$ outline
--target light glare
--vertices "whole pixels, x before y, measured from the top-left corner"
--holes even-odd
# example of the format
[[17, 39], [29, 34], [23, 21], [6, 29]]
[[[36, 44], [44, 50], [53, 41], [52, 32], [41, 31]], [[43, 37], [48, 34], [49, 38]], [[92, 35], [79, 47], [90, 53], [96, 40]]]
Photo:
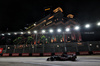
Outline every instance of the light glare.
[[31, 34], [30, 30], [29, 32], [28, 30], [28, 34]]
[[47, 31], [43, 30], [42, 29], [42, 33], [45, 33]]
[[6, 34], [1, 34], [3, 36]]
[[9, 32], [8, 35], [11, 35]]
[[100, 26], [100, 22], [96, 24], [98, 25], [99, 26]]
[[36, 34], [37, 32], [35, 29], [34, 33]]
[[79, 30], [80, 28], [81, 27], [77, 26], [76, 25], [75, 30]]
[[17, 33], [13, 33], [16, 35], [17, 35]]
[[21, 34], [24, 34], [22, 31]]
[[61, 29], [56, 30], [59, 32], [61, 32]]
[[53, 29], [50, 29], [50, 33], [53, 33]]
[[90, 28], [90, 24], [88, 24], [84, 27], [89, 28]]
[[70, 30], [70, 28], [66, 28], [66, 32], [69, 32]]

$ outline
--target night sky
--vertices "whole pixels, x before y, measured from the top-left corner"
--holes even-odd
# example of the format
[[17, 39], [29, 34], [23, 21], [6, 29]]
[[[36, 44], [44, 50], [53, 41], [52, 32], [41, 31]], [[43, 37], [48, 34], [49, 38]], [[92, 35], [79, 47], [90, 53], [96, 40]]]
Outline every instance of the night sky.
[[24, 27], [26, 27], [30, 25], [35, 22], [39, 21], [41, 18], [45, 17], [44, 12], [45, 14], [44, 8], [49, 7], [51, 7], [52, 10], [58, 7], [61, 7], [62, 8], [64, 12], [63, 11], [65, 18], [69, 13], [70, 15], [70, 13], [75, 15], [75, 19], [77, 19], [78, 20], [80, 24], [92, 23], [96, 23], [96, 22], [100, 21], [100, 1], [98, 0], [91, 1], [89, 0], [85, 1], [87, 0], [81, 1], [83, 0], [78, 1], [80, 0], [29, 0], [25, 1], [21, 0], [23, 1], [19, 0], [0, 0], [0, 32], [8, 32], [19, 31], [20, 29], [24, 29]]

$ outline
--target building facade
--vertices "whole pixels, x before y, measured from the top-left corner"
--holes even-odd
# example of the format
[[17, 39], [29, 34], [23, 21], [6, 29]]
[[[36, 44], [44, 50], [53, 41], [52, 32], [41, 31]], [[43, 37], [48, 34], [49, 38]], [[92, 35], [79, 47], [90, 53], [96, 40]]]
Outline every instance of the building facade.
[[[77, 42], [78, 40], [78, 42], [82, 41], [81, 35], [79, 30], [75, 30], [75, 26], [79, 26], [80, 24], [74, 19], [74, 15], [70, 14], [69, 14], [65, 17], [64, 18], [63, 10], [59, 7], [57, 8], [54, 10], [53, 9], [53, 14], [50, 14], [48, 15], [44, 18], [37, 22], [38, 24], [32, 27], [31, 25], [27, 30], [28, 31], [32, 31], [37, 30], [38, 32], [36, 36], [37, 36], [37, 39], [35, 40], [36, 42], [34, 43], [38, 43], [42, 41], [41, 38], [43, 36], [45, 36], [45, 43], [49, 43], [60, 42]], [[47, 33], [42, 33], [42, 30], [45, 30], [46, 32]], [[50, 33], [50, 29], [52, 29], [52, 34]], [[61, 30], [61, 32], [57, 32], [58, 29], [58, 31]]]

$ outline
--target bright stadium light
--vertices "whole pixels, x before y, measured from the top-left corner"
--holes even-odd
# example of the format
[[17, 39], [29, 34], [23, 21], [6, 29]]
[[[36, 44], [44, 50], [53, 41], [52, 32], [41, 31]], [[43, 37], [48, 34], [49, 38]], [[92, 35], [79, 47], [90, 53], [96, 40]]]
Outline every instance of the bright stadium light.
[[24, 34], [22, 31], [21, 34]]
[[81, 28], [78, 26], [77, 26], [73, 29], [78, 30]]
[[42, 33], [46, 33], [46, 31], [44, 30], [42, 30]]
[[37, 34], [37, 31], [35, 29], [34, 33]]
[[35, 22], [34, 25], [35, 26], [36, 26]]
[[28, 30], [28, 34], [31, 34], [30, 30], [29, 32]]
[[53, 33], [53, 29], [50, 29], [49, 32], [52, 33]]
[[97, 25], [100, 26], [100, 22], [98, 22]]
[[69, 32], [70, 30], [70, 28], [66, 28], [66, 32]]
[[8, 33], [8, 35], [11, 35], [11, 33]]
[[57, 32], [61, 32], [61, 29], [58, 29]]
[[17, 33], [13, 33], [16, 35], [17, 35]]
[[6, 34], [1, 34], [3, 36]]
[[85, 26], [86, 28], [90, 28], [90, 24], [86, 24]]

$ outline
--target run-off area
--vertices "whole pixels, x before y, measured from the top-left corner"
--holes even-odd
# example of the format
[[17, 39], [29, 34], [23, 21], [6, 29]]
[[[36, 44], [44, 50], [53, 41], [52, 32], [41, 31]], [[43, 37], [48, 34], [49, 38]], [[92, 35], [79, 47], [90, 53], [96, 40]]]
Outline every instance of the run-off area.
[[78, 56], [77, 60], [75, 61], [47, 61], [45, 60], [49, 57], [0, 57], [0, 66], [100, 66], [100, 55], [91, 55], [89, 56]]

